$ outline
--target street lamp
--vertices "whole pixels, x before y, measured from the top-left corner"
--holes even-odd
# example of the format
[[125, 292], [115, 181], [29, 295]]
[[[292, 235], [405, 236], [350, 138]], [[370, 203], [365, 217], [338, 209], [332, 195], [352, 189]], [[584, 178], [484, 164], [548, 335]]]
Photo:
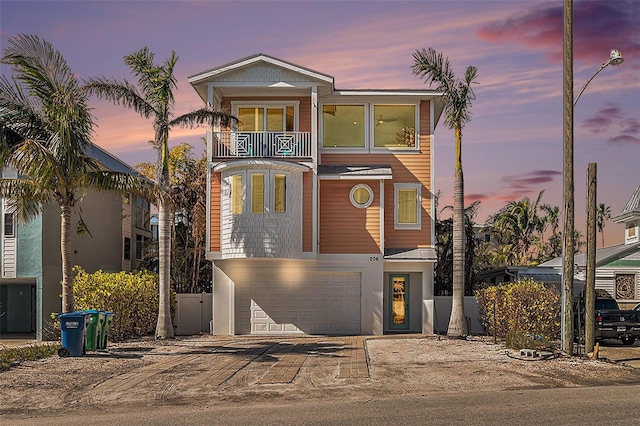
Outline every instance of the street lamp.
[[616, 49], [612, 49], [610, 53], [610, 59], [601, 65], [591, 78], [589, 78], [580, 91], [574, 100], [573, 105], [575, 106], [578, 100], [588, 85], [598, 73], [602, 71], [605, 68], [610, 65], [616, 66], [622, 63], [624, 60], [620, 51]]
[[[562, 350], [571, 351], [570, 355], [573, 355], [573, 296], [574, 246], [574, 227], [573, 163], [573, 108], [588, 85], [603, 69], [610, 65], [618, 66], [624, 60], [620, 51], [612, 48], [609, 60], [602, 64], [586, 82], [571, 104], [567, 105], [566, 92], [565, 96], [565, 128], [563, 186], [564, 190], [564, 220], [562, 256], [562, 280], [564, 284], [562, 291], [561, 325], [562, 337]], [[571, 52], [565, 53], [565, 75], [567, 69], [571, 70], [571, 76], [565, 76], [565, 91], [572, 88], [572, 71], [573, 58], [572, 45], [572, 30], [569, 34], [565, 34], [565, 48], [569, 48]], [[572, 27], [572, 17], [570, 13], [565, 19], [565, 27]], [[594, 253], [587, 257], [595, 259]], [[572, 8], [572, 1], [568, 1], [569, 7]], [[566, 80], [570, 77], [568, 86]], [[586, 281], [591, 281], [591, 277]]]

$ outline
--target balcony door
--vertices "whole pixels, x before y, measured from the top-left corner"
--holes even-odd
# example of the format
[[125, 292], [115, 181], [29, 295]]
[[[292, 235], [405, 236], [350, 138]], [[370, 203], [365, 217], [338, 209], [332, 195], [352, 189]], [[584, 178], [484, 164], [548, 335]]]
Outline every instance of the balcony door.
[[238, 129], [241, 132], [274, 132], [295, 131], [295, 111], [293, 105], [283, 105], [281, 106], [246, 106], [238, 107], [237, 112], [237, 116], [239, 120]]

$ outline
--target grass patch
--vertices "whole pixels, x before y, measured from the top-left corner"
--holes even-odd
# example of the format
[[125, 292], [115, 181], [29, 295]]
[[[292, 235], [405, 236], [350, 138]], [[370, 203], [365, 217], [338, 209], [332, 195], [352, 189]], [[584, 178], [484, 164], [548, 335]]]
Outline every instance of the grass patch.
[[49, 357], [57, 353], [58, 349], [61, 347], [60, 344], [42, 344], [40, 345], [35, 345], [19, 347], [0, 347], [0, 371], [5, 371], [25, 361], [36, 360]]

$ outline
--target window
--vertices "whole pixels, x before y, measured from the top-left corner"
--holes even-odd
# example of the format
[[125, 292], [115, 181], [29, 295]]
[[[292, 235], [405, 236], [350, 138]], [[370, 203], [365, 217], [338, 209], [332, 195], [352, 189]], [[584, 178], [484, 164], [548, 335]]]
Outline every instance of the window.
[[15, 231], [14, 214], [12, 213], [4, 213], [4, 237], [6, 237], [11, 238], [15, 236]]
[[353, 205], [358, 208], [365, 208], [371, 205], [373, 201], [373, 191], [368, 185], [364, 184], [360, 184], [353, 187], [350, 192], [350, 200]]
[[374, 139], [374, 147], [379, 148], [412, 148], [416, 147], [416, 105], [373, 105], [374, 129], [373, 133]]
[[231, 214], [243, 214], [243, 175], [233, 175], [231, 185]]
[[293, 105], [276, 105], [272, 106], [243, 106], [237, 108], [238, 126], [238, 130], [244, 132], [252, 132], [273, 131], [278, 132], [295, 130], [295, 109]]
[[136, 234], [135, 256], [137, 260], [141, 260], [143, 257], [143, 253], [144, 237], [141, 235]]
[[251, 209], [252, 213], [257, 214], [264, 213], [264, 174], [251, 174]]
[[365, 105], [324, 105], [322, 111], [323, 147], [356, 148], [365, 148]]
[[636, 224], [632, 222], [627, 225], [627, 237], [630, 238], [635, 237], [636, 235]]
[[130, 260], [131, 258], [130, 254], [131, 248], [131, 240], [129, 237], [125, 237], [124, 240], [124, 245], [123, 256], [124, 260]]
[[276, 174], [274, 176], [274, 213], [284, 213], [286, 210], [286, 175]]
[[149, 225], [150, 217], [150, 203], [146, 200], [141, 197], [137, 196], [136, 199], [136, 206], [135, 210], [136, 226], [140, 228], [148, 229], [150, 224]]
[[394, 216], [395, 222], [395, 229], [421, 229], [421, 216], [420, 214], [421, 200], [420, 192], [421, 184], [397, 184], [394, 186], [395, 204], [395, 212]]

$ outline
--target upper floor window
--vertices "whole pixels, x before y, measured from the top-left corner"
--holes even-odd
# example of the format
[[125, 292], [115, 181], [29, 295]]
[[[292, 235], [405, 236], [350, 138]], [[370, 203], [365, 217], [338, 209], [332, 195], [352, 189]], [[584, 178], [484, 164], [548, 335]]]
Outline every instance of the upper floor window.
[[236, 115], [238, 118], [238, 130], [244, 132], [262, 132], [267, 131], [271, 132], [296, 131], [296, 105], [286, 104], [262, 105], [238, 105], [236, 108]]
[[252, 213], [257, 214], [264, 213], [264, 203], [265, 199], [264, 186], [264, 174], [251, 174], [251, 209]]
[[150, 225], [150, 203], [146, 200], [139, 196], [136, 196], [136, 206], [135, 215], [136, 221], [135, 225], [140, 228], [148, 229]]
[[232, 176], [231, 187], [231, 214], [243, 214], [243, 175], [238, 174]]
[[377, 149], [415, 149], [417, 145], [417, 104], [381, 104], [365, 103], [367, 104], [353, 105], [327, 104], [322, 106], [322, 148], [339, 148], [358, 149], [362, 148]]
[[374, 105], [374, 130], [373, 134], [374, 140], [374, 146], [377, 148], [412, 148], [416, 147], [416, 109], [415, 105]]
[[244, 214], [244, 199], [250, 200], [250, 212], [253, 214], [262, 214], [266, 212], [285, 213], [287, 208], [287, 175], [283, 173], [274, 173], [272, 170], [265, 173], [251, 173], [247, 181], [247, 188], [244, 188], [243, 180], [246, 173], [235, 174], [230, 177], [231, 181], [230, 208], [231, 214]]
[[274, 212], [279, 213], [284, 213], [286, 210], [286, 175], [278, 174], [274, 174]]
[[323, 147], [346, 148], [365, 148], [365, 105], [324, 105], [322, 109], [323, 125]]
[[4, 213], [4, 237], [6, 237], [11, 238], [15, 236], [15, 227], [14, 214], [12, 213]]
[[368, 185], [364, 184], [360, 184], [353, 187], [350, 192], [350, 200], [353, 205], [358, 208], [364, 208], [368, 207], [372, 204], [373, 200], [373, 191]]
[[421, 229], [421, 220], [420, 209], [421, 205], [420, 184], [394, 184], [395, 205], [394, 218], [395, 229]]

